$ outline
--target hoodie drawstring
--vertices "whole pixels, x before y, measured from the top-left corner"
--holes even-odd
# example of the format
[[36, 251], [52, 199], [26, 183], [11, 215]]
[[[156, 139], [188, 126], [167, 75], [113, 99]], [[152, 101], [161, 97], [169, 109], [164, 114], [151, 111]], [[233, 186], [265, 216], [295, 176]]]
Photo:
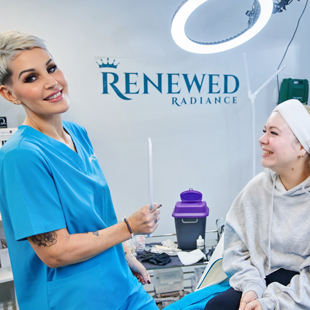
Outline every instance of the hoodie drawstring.
[[270, 272], [271, 266], [271, 234], [273, 219], [274, 200], [275, 191], [276, 183], [276, 179], [277, 177], [276, 173], [273, 178], [272, 196], [271, 199], [271, 210], [270, 217], [269, 230], [268, 247], [268, 253], [269, 251], [268, 260], [268, 268]]

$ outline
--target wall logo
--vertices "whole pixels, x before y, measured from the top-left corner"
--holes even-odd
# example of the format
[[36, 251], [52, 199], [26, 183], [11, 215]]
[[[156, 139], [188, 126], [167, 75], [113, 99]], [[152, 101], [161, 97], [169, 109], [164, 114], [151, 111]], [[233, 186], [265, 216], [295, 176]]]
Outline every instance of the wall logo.
[[97, 61], [97, 63], [100, 69], [101, 68], [111, 68], [116, 69], [119, 64], [119, 62], [116, 66], [115, 64], [115, 60], [114, 59], [112, 63], [109, 63], [109, 58], [107, 58], [107, 63], [103, 63], [103, 61], [101, 58], [101, 63], [100, 65]]
[[100, 62], [96, 61], [101, 73], [102, 84], [102, 94], [106, 95], [114, 93], [122, 100], [131, 100], [136, 96], [140, 95], [161, 94], [168, 98], [171, 104], [180, 107], [184, 105], [208, 105], [212, 104], [221, 105], [237, 104], [237, 93], [240, 84], [237, 76], [230, 74], [210, 74], [204, 73], [200, 74], [180, 73], [155, 73], [147, 74], [143, 72], [121, 72], [118, 70], [119, 62], [116, 64], [115, 58], [111, 63], [108, 57], [105, 62], [101, 58]]

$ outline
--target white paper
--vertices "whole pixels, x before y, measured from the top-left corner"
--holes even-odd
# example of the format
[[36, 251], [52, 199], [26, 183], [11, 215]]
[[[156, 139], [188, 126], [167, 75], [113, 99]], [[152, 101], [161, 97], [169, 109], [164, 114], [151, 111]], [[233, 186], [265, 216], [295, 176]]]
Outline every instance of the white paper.
[[194, 264], [199, 261], [203, 258], [206, 259], [206, 257], [204, 253], [199, 249], [197, 249], [190, 252], [178, 252], [177, 254], [179, 258], [183, 265], [190, 265]]
[[0, 128], [0, 149], [4, 143], [17, 131], [17, 128]]
[[9, 257], [8, 249], [1, 249], [0, 251], [0, 255], [1, 267], [3, 268], [10, 267], [11, 265]]

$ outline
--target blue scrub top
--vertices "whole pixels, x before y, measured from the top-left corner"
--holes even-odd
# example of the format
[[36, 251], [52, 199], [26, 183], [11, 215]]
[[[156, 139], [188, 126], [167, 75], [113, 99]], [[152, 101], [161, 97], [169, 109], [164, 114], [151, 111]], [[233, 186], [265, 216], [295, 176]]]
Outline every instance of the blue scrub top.
[[41, 261], [33, 250], [26, 238], [30, 236], [60, 229], [67, 227], [69, 234], [73, 234], [97, 231], [116, 224], [117, 220], [113, 206], [109, 189], [85, 129], [73, 123], [63, 121], [63, 127], [70, 135], [76, 147], [77, 154], [64, 144], [47, 136], [31, 127], [24, 125], [20, 126], [17, 131], [4, 145], [0, 150], [0, 209], [3, 219], [4, 228], [9, 250], [18, 302], [21, 310], [70, 310], [119, 309], [129, 294], [133, 284], [133, 276], [125, 260], [122, 245], [117, 245], [87, 261], [58, 268], [50, 268]]

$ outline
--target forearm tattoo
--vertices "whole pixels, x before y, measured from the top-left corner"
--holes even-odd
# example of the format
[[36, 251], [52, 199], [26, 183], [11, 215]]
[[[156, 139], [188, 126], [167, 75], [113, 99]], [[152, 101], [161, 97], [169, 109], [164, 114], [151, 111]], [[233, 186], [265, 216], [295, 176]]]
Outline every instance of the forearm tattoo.
[[30, 237], [31, 241], [35, 244], [39, 246], [49, 247], [57, 243], [57, 233], [54, 231], [46, 233], [37, 235], [35, 235]]

